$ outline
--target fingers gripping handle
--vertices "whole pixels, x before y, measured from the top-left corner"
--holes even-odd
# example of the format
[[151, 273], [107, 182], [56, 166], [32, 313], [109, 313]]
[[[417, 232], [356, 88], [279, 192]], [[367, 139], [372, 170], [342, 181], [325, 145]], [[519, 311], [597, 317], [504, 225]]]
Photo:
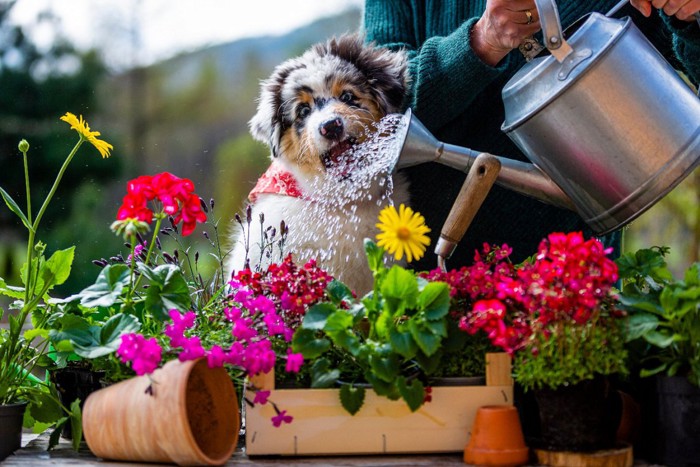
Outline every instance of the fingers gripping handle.
[[487, 153], [481, 153], [475, 158], [474, 162], [443, 226], [440, 237], [435, 248], [435, 252], [438, 257], [438, 264], [444, 270], [444, 261], [449, 258], [464, 235], [498, 176], [501, 165], [497, 157]]

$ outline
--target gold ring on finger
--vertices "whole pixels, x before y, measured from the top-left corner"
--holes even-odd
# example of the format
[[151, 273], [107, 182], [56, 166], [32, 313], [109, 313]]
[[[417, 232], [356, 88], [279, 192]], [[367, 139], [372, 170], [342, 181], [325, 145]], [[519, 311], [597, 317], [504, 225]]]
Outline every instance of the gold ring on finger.
[[530, 10], [526, 10], [525, 13], [527, 17], [527, 23], [525, 23], [529, 25], [533, 22], [533, 16]]

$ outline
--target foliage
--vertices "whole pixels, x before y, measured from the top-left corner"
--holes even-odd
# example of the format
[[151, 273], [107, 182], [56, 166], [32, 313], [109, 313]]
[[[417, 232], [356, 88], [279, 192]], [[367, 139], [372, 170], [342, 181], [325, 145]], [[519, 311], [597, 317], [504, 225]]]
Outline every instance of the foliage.
[[[418, 276], [413, 272], [397, 265], [388, 268], [384, 263], [384, 251], [368, 239], [364, 242], [369, 265], [374, 277], [374, 289], [358, 301], [347, 287], [336, 281], [330, 284], [327, 291], [330, 301], [313, 305], [305, 315], [300, 328], [294, 334], [293, 349], [303, 354], [305, 359], [312, 360], [312, 388], [333, 386], [341, 375], [339, 369], [332, 365], [332, 360], [327, 357], [331, 348], [340, 349], [348, 359], [360, 368], [364, 380], [372, 385], [374, 392], [392, 400], [403, 399], [413, 412], [423, 404], [427, 390], [419, 377], [423, 373], [431, 373], [439, 364], [440, 346], [448, 331], [447, 320], [450, 301], [448, 284], [437, 282], [430, 282]], [[365, 389], [351, 381], [341, 386], [341, 402], [347, 411], [354, 414], [363, 404]]]
[[553, 388], [594, 378], [598, 374], [606, 375], [626, 372], [626, 352], [622, 325], [624, 313], [616, 309], [613, 287], [618, 278], [617, 265], [605, 256], [610, 252], [596, 239], [584, 240], [581, 233], [553, 233], [542, 241], [533, 260], [514, 266], [509, 261], [510, 249], [505, 245], [499, 248], [485, 248], [483, 260], [479, 255], [467, 281], [471, 284], [468, 288], [475, 302], [459, 325], [469, 333], [486, 332], [492, 342], [514, 356], [514, 377], [526, 390], [547, 387]]
[[[60, 114], [65, 108], [90, 109], [93, 115], [100, 106], [94, 90], [106, 74], [105, 66], [96, 51], [79, 52], [59, 33], [56, 18], [45, 12], [36, 19], [36, 26], [45, 32], [52, 29], [56, 36], [48, 48], [36, 46], [22, 26], [12, 24], [9, 18], [16, 2], [12, 1], [0, 5], [0, 87], [0, 120], [2, 124], [0, 135], [0, 162], [5, 174], [19, 174], [22, 170], [21, 158], [16, 157], [17, 142], [23, 138], [29, 139], [34, 148], [42, 148], [32, 154], [32, 164], [43, 169], [33, 172], [31, 188], [33, 198], [38, 199], [52, 187], [54, 174], [58, 171], [64, 159], [66, 148], [60, 132], [50, 121], [51, 116]], [[45, 216], [44, 225], [52, 225], [43, 235], [47, 244], [54, 244], [53, 229], [65, 222], [77, 197], [75, 188], [89, 180], [98, 182], [113, 179], [120, 166], [120, 159], [104, 160], [85, 158], [80, 171], [69, 171]], [[23, 226], [8, 212], [0, 209], [0, 231], [11, 238], [23, 236]], [[16, 200], [25, 190], [23, 177], [2, 176], [2, 187]]]
[[[30, 144], [25, 140], [20, 141], [18, 148], [23, 155], [26, 208], [22, 209], [10, 194], [0, 187], [0, 194], [10, 211], [18, 217], [27, 232], [27, 247], [26, 260], [20, 271], [22, 286], [12, 286], [0, 277], [0, 294], [15, 300], [9, 307], [17, 312], [8, 316], [9, 330], [0, 329], [0, 403], [5, 404], [25, 401], [29, 403], [25, 424], [43, 423], [56, 424], [58, 431], [70, 416], [73, 420], [74, 448], [80, 441], [80, 419], [78, 406], [65, 407], [60, 403], [54, 385], [47, 380], [42, 381], [31, 375], [35, 368], [50, 367], [53, 363], [48, 356], [49, 344], [48, 333], [45, 328], [50, 316], [48, 312], [52, 298], [49, 294], [55, 287], [65, 282], [70, 274], [74, 256], [74, 247], [54, 251], [50, 256], [46, 255], [47, 246], [36, 239], [42, 219], [58, 188], [68, 167], [81, 145], [86, 141], [102, 151], [103, 157], [108, 157], [111, 145], [97, 138], [100, 132], [91, 132], [85, 121], [76, 119], [74, 115], [68, 113], [62, 118], [79, 134], [79, 140], [66, 157], [38, 211], [34, 211], [32, 202], [28, 153]], [[0, 315], [4, 315], [5, 310], [0, 308]]]
[[669, 251], [666, 247], [653, 247], [626, 254], [617, 260], [623, 284], [619, 297], [621, 305], [628, 312], [627, 327], [627, 339], [630, 343], [632, 354], [641, 366], [641, 377], [663, 373], [671, 376], [678, 375], [687, 376], [690, 382], [696, 386], [700, 386], [700, 263], [696, 262], [687, 268], [682, 279], [675, 279], [667, 266], [665, 258]]

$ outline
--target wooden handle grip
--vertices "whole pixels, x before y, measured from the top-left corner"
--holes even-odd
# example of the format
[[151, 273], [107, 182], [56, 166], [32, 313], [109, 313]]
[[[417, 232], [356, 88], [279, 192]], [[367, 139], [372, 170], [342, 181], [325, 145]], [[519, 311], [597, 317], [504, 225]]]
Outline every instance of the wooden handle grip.
[[443, 226], [440, 237], [455, 244], [461, 240], [498, 176], [501, 165], [497, 157], [487, 153], [480, 153], [475, 160]]

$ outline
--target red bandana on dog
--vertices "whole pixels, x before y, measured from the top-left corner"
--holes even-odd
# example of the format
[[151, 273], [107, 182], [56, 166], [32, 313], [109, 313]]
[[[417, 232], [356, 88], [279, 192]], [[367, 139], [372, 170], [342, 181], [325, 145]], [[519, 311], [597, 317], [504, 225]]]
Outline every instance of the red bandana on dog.
[[303, 194], [293, 174], [283, 168], [281, 164], [274, 161], [266, 171], [258, 180], [255, 186], [249, 194], [248, 198], [251, 203], [255, 203], [259, 194], [276, 194], [289, 196], [293, 197], [302, 198]]

